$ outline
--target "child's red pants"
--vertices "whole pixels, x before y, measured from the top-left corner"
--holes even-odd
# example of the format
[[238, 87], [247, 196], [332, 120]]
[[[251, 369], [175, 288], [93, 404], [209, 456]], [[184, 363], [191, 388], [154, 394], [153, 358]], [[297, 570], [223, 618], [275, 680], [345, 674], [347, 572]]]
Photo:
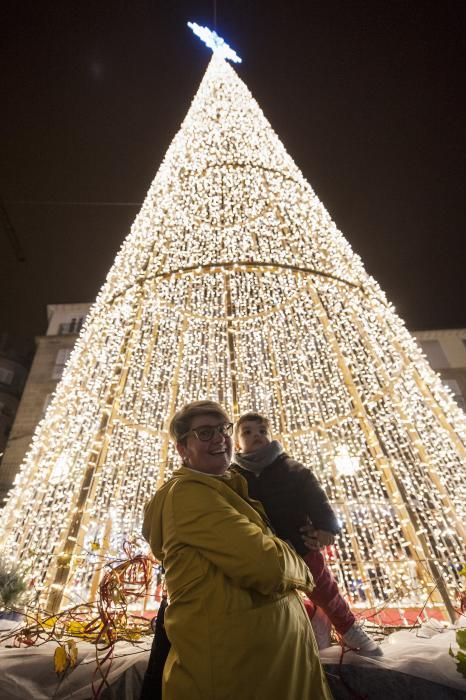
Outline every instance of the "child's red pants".
[[339, 590], [337, 584], [326, 563], [323, 554], [318, 550], [313, 550], [308, 552], [304, 559], [310, 570], [313, 576], [315, 584], [315, 588], [309, 597], [312, 602], [323, 610], [338, 633], [342, 635], [346, 633], [355, 621], [355, 617], [349, 607]]

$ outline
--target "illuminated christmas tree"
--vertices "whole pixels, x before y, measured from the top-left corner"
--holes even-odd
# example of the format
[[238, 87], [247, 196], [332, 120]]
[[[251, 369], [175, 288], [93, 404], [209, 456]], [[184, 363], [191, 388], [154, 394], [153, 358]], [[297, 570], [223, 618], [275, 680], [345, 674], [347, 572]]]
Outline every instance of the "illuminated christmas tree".
[[166, 431], [171, 416], [183, 403], [200, 398], [218, 400], [235, 416], [251, 408], [270, 415], [274, 431], [289, 453], [315, 471], [340, 515], [343, 527], [331, 566], [355, 606], [422, 606], [430, 594], [430, 604], [450, 608], [462, 562], [466, 519], [465, 418], [358, 257], [350, 247], [268, 123], [257, 103], [219, 50], [215, 52], [187, 116], [167, 152], [140, 211], [91, 310], [53, 400], [39, 426], [4, 511], [0, 535], [6, 557], [20, 561], [42, 591], [42, 599], [51, 610], [94, 597], [103, 559], [121, 556], [124, 540], [140, 531], [144, 504], [179, 463]]

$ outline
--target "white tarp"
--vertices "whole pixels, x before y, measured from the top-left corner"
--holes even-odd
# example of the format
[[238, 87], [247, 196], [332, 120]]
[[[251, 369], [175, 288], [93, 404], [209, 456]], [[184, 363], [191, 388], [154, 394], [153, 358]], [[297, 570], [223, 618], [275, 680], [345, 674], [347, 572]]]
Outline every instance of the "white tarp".
[[[87, 700], [92, 697], [91, 683], [95, 669], [95, 646], [77, 639], [78, 665], [60, 680], [55, 673], [53, 655], [57, 644], [52, 642], [38, 647], [8, 648], [0, 645], [0, 678], [1, 700], [23, 700], [28, 697], [37, 700], [69, 700]], [[466, 692], [466, 681], [456, 670], [455, 660], [448, 653], [450, 645], [456, 651], [455, 633], [453, 629], [439, 631], [435, 626], [430, 630], [425, 627], [420, 630], [402, 631], [391, 634], [382, 644], [384, 655], [380, 657], [365, 657], [352, 652], [345, 653], [343, 663], [395, 671], [416, 676], [452, 688]], [[142, 676], [148, 657], [152, 639], [147, 637], [143, 642], [130, 644], [121, 642], [117, 644], [108, 677], [109, 685], [118, 686], [115, 696], [127, 700], [137, 700]], [[321, 651], [322, 663], [338, 664], [341, 650], [338, 646]], [[0, 635], [4, 629], [12, 623], [3, 623], [0, 627]], [[99, 674], [93, 677], [99, 683]], [[431, 637], [421, 636], [433, 633]]]

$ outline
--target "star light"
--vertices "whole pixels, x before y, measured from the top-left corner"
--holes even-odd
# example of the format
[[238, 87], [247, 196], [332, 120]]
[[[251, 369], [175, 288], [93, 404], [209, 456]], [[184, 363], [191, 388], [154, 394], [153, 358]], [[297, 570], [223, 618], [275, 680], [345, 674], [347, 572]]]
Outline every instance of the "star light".
[[204, 26], [204, 27], [192, 22], [188, 22], [187, 24], [193, 32], [196, 35], [216, 54], [235, 63], [240, 63], [243, 61], [230, 46], [215, 32]]

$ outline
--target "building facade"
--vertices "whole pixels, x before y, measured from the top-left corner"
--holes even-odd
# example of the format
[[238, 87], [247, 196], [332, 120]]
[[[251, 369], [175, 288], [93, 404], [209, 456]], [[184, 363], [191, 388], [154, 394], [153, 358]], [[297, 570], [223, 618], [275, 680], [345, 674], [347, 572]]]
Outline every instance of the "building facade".
[[27, 368], [21, 367], [18, 362], [4, 357], [0, 357], [0, 432], [5, 435], [5, 446], [0, 442], [0, 452], [4, 452], [0, 467], [0, 505], [2, 506], [31, 442], [35, 428], [43, 416], [57, 384], [61, 378], [65, 364], [71, 352], [82, 324], [91, 304], [58, 304], [47, 306], [48, 324], [46, 335], [36, 337], [36, 351], [28, 378]]
[[11, 337], [8, 333], [0, 334], [0, 464], [1, 464], [7, 442], [9, 438], [26, 380], [33, 354], [33, 344]]
[[439, 373], [444, 384], [450, 388], [458, 405], [466, 412], [466, 328], [459, 329], [415, 331], [414, 335], [426, 355], [431, 367]]

